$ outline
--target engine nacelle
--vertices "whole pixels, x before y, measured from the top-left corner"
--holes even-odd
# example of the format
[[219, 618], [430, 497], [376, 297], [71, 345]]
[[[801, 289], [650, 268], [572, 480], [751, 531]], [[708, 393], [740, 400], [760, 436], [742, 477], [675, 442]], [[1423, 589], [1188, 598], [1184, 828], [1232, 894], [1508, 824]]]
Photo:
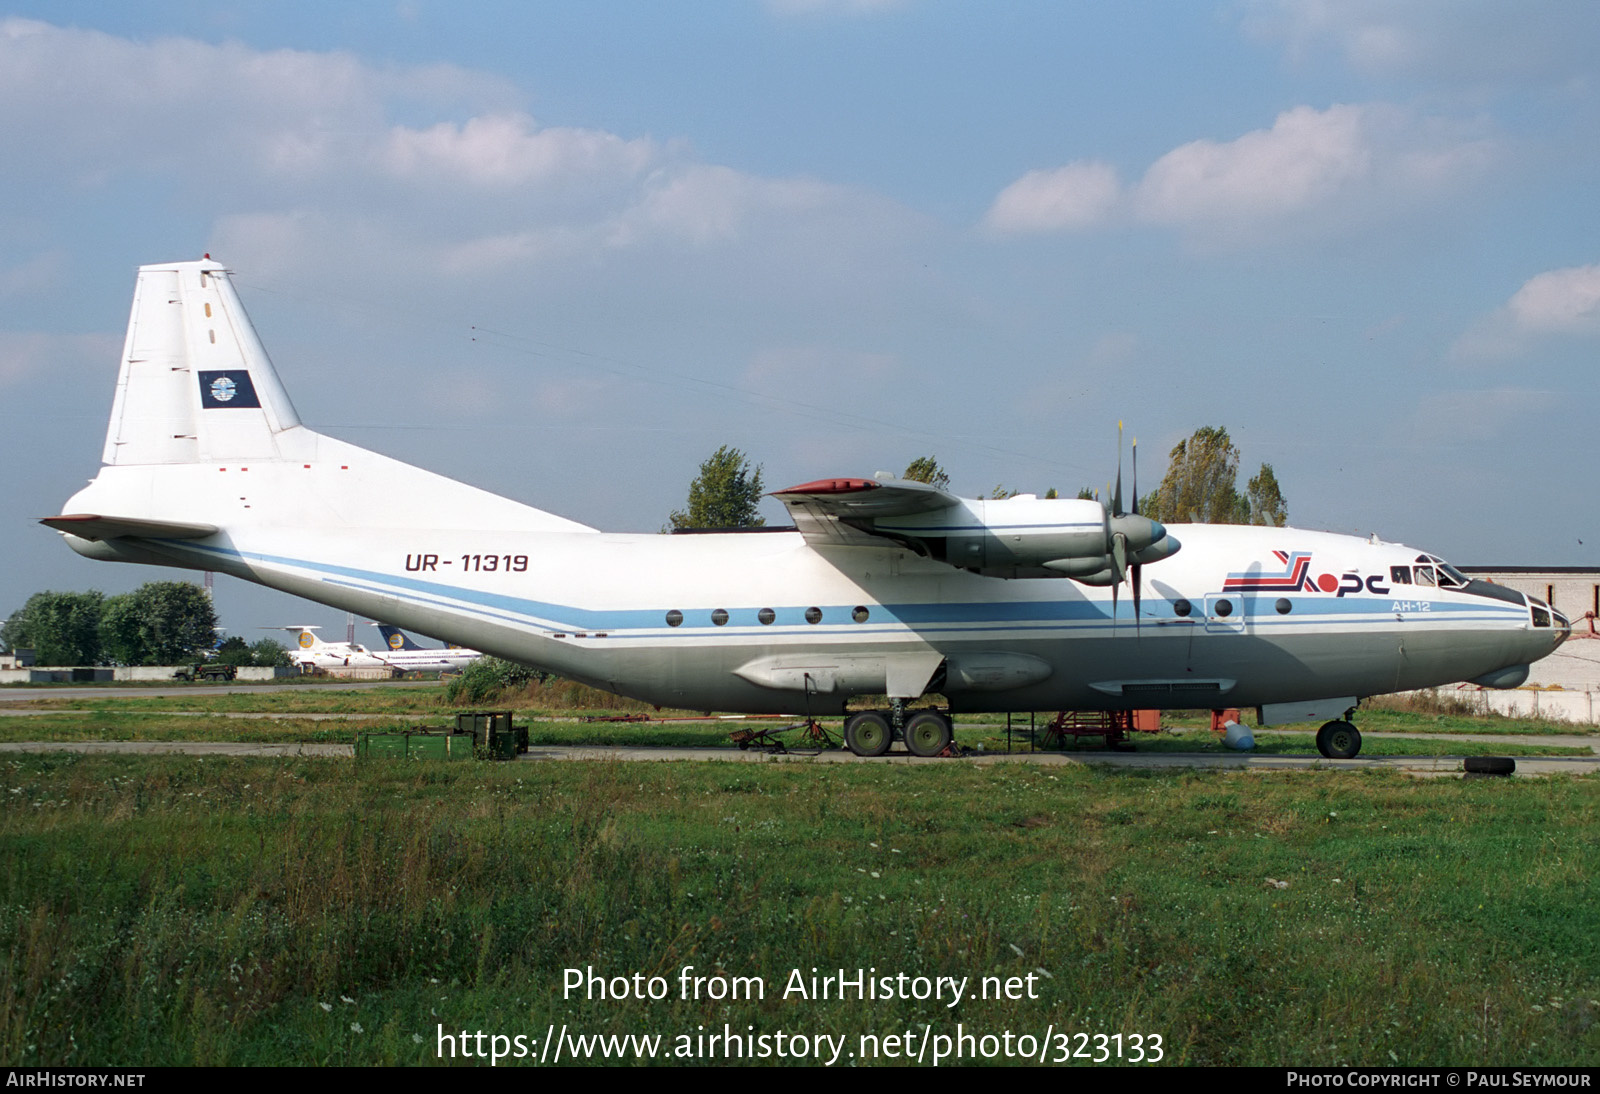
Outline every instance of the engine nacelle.
[[906, 516], [875, 519], [872, 531], [901, 540], [930, 557], [961, 568], [999, 577], [1067, 577], [1092, 585], [1112, 584], [1119, 576], [1114, 556], [1120, 547], [1124, 561], [1155, 561], [1176, 551], [1178, 546], [1160, 523], [1135, 515], [1111, 516], [1099, 501], [1079, 499], [1041, 499], [1029, 494], [1005, 499], [961, 499], [959, 506]]

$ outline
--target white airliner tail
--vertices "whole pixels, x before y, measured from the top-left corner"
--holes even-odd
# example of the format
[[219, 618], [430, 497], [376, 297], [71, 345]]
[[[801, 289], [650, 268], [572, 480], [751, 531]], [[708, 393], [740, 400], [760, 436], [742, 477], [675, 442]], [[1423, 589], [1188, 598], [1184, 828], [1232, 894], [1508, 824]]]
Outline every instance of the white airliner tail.
[[222, 265], [208, 260], [141, 267], [139, 274], [103, 457], [105, 465], [178, 464], [220, 459], [294, 458], [304, 444], [282, 443], [301, 423]]
[[588, 527], [313, 431], [302, 423], [236, 293], [227, 268], [207, 259], [140, 267], [99, 478], [71, 501], [72, 510], [45, 522], [86, 542], [125, 537], [197, 540], [225, 530], [264, 525], [333, 528], [503, 527], [529, 531], [588, 532]]

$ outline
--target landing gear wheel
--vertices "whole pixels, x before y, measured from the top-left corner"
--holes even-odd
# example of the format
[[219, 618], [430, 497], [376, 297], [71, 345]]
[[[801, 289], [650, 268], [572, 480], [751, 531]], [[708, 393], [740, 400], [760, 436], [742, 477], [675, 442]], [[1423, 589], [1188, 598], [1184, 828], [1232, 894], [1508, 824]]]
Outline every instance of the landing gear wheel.
[[1322, 726], [1317, 734], [1316, 741], [1318, 750], [1322, 756], [1332, 759], [1347, 759], [1355, 757], [1361, 749], [1361, 735], [1355, 726], [1347, 721], [1330, 721]]
[[844, 729], [845, 744], [857, 756], [871, 757], [881, 756], [888, 751], [893, 736], [889, 721], [881, 712], [866, 711], [855, 714], [847, 720]]
[[952, 726], [948, 718], [937, 711], [922, 711], [913, 716], [905, 726], [904, 737], [907, 748], [912, 754], [921, 757], [936, 757], [949, 746], [953, 738]]

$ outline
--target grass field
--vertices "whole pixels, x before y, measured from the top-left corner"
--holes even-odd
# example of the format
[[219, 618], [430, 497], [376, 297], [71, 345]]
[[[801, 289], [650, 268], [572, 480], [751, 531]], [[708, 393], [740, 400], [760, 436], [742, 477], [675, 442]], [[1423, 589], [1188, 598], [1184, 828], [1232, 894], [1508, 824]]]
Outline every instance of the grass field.
[[[1188, 772], [969, 765], [485, 764], [10, 755], [0, 771], [0, 1064], [421, 1063], [437, 1059], [438, 1029], [521, 1035], [537, 1047], [564, 1024], [572, 1035], [663, 1034], [662, 1054], [711, 1032], [841, 1036], [839, 1063], [892, 1062], [851, 1057], [867, 1034], [993, 1035], [1124, 1034], [1159, 1035], [1165, 1064], [1595, 1064], [1600, 1061], [1600, 893], [1592, 858], [1600, 839], [1600, 780], [1413, 780], [1390, 772]], [[351, 740], [358, 729], [448, 719], [433, 689], [294, 690], [284, 694], [91, 700], [36, 716], [0, 718], [4, 739]], [[1367, 754], [1527, 754], [1517, 738], [1540, 725], [1423, 711], [1362, 711]], [[938, 1001], [783, 998], [792, 970], [969, 978], [969, 996], [953, 1009]], [[591, 724], [533, 716], [532, 739], [545, 743], [726, 744], [730, 723]], [[563, 970], [592, 968], [602, 976], [661, 975], [662, 1001], [562, 998]], [[764, 999], [681, 1000], [677, 974], [691, 964], [699, 975], [760, 978]], [[1140, 749], [1216, 750], [1215, 738], [1192, 716]], [[982, 977], [1031, 977], [1038, 998], [976, 998]], [[1493, 744], [1372, 738], [1384, 730], [1500, 734]], [[960, 719], [958, 738], [994, 750], [1005, 743], [990, 719]], [[1257, 736], [1261, 751], [1312, 753], [1310, 733]]]
[[[1161, 1034], [1166, 1063], [1595, 1064], [1600, 1058], [1600, 897], [1591, 856], [1600, 834], [1595, 780], [1413, 780], [1381, 773], [1182, 773], [1026, 768], [660, 764], [499, 765], [31, 756], [0, 760], [1, 943], [0, 1057], [5, 1064], [408, 1063], [434, 1060], [439, 1026], [542, 1038], [550, 1025], [585, 1034], [696, 1033], [697, 1028], [842, 1035], [853, 1052], [862, 1033], [939, 1032]], [[1039, 999], [932, 1002], [782, 999], [791, 969], [966, 977], [1034, 975]], [[674, 989], [663, 1002], [562, 999], [563, 970], [591, 966], [606, 976], [661, 973]], [[762, 977], [766, 999], [718, 1003], [676, 999], [681, 966], [703, 973]]]

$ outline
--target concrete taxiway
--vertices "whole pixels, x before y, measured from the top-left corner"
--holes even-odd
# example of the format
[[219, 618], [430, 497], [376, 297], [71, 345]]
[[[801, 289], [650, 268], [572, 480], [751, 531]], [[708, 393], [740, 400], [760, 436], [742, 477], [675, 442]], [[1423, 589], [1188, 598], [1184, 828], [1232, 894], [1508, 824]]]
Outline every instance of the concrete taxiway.
[[[1272, 771], [1307, 770], [1393, 770], [1419, 776], [1446, 776], [1463, 774], [1462, 756], [1378, 756], [1334, 761], [1315, 755], [1258, 755], [1246, 753], [1114, 752], [973, 752], [960, 759], [923, 758], [897, 752], [876, 758], [857, 757], [845, 750], [774, 752], [729, 748], [659, 747], [534, 746], [518, 762], [611, 762], [864, 763], [914, 765], [969, 763], [983, 765], [1029, 763], [1044, 766], [1090, 765], [1116, 768]], [[59, 742], [0, 742], [0, 753], [68, 753], [98, 755], [148, 755], [175, 754], [205, 757], [294, 757], [352, 759], [354, 746], [339, 743], [63, 741]], [[1588, 774], [1600, 771], [1600, 753], [1587, 756], [1543, 757], [1516, 757], [1517, 775]], [[1515, 743], [1533, 745], [1555, 742], [1535, 737], [1518, 737]]]

